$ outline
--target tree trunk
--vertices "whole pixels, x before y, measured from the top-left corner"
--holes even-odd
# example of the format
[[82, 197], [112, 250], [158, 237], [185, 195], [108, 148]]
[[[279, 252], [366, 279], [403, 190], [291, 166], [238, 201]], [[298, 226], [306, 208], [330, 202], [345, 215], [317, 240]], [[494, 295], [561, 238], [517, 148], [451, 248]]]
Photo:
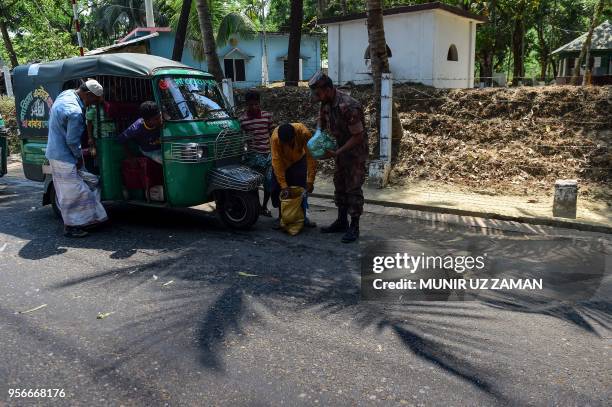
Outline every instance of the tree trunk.
[[320, 18], [322, 16], [324, 12], [328, 9], [328, 1], [326, 0], [317, 0], [317, 14]]
[[583, 86], [592, 84], [591, 83], [591, 63], [590, 46], [587, 50], [585, 58], [585, 71], [584, 75], [582, 79], [582, 84]]
[[303, 18], [303, 0], [291, 0], [290, 30], [288, 46], [287, 65], [287, 78], [285, 78], [285, 86], [297, 86], [300, 79], [299, 76], [299, 63], [300, 53], [301, 33]]
[[552, 75], [553, 79], [556, 79], [558, 75], [558, 61], [556, 61], [551, 57], [550, 61], [550, 65], [552, 68]]
[[4, 20], [0, 19], [0, 29], [6, 50], [9, 56], [12, 68], [16, 67], [19, 63], [15, 52], [13, 46], [12, 41], [10, 37]]
[[367, 25], [370, 54], [374, 93], [375, 100], [379, 103], [376, 106], [376, 119], [377, 127], [380, 120], [380, 102], [381, 74], [389, 72], [389, 66], [384, 29], [382, 9], [382, 0], [367, 0]]
[[[602, 11], [603, 10], [604, 0], [599, 0], [595, 9], [594, 15], [593, 15], [587, 36], [582, 46], [576, 66], [574, 68], [572, 75], [571, 84], [576, 85], [578, 81], [578, 77], [580, 76], [580, 69], [583, 61], [588, 50], [590, 49], [592, 37], [593, 32], [596, 26]], [[587, 73], [587, 69], [585, 69], [585, 77]]]
[[[367, 0], [367, 24], [373, 82], [376, 117], [376, 128], [380, 130], [381, 90], [381, 79], [382, 73], [389, 73], [390, 71], [387, 49], [384, 30], [382, 0]], [[392, 143], [395, 147], [402, 138], [403, 133], [396, 104], [394, 104], [392, 110]], [[397, 147], [393, 150], [397, 153]]]
[[536, 31], [537, 31], [538, 40], [540, 49], [540, 67], [541, 69], [540, 78], [541, 82], [546, 80], [546, 76], [549, 60], [549, 48], [548, 44], [544, 35], [544, 24], [542, 21], [538, 26]]
[[517, 85], [519, 80], [523, 80], [523, 68], [524, 64], [523, 57], [523, 48], [524, 26], [524, 21], [522, 16], [518, 16], [514, 23], [514, 28], [512, 38], [513, 67], [513, 85]]
[[263, 29], [262, 30], [263, 47], [262, 62], [262, 68], [261, 83], [264, 87], [269, 85], [269, 73], [268, 56], [267, 37], [267, 33], [264, 25], [262, 24]]
[[176, 33], [175, 38], [173, 49], [172, 60], [180, 62], [182, 59], [186, 35], [190, 12], [191, 8], [192, 0], [183, 0]]
[[261, 79], [261, 83], [264, 87], [269, 85], [269, 73], [268, 54], [267, 31], [266, 24], [267, 20], [266, 13], [266, 7], [269, 1], [261, 0], [260, 3], [260, 7], [258, 11], [258, 16], [262, 30], [262, 56]]
[[196, 6], [201, 33], [204, 47], [204, 51], [206, 58], [208, 68], [208, 72], [214, 76], [215, 80], [221, 82], [224, 76], [216, 50], [216, 43], [214, 37], [212, 22], [208, 0], [197, 0]]
[[491, 86], [493, 82], [492, 78], [493, 74], [493, 56], [492, 52], [487, 52], [483, 54], [480, 63], [480, 81], [485, 83], [489, 86]]
[[348, 14], [347, 0], [341, 0], [341, 14], [344, 15]]

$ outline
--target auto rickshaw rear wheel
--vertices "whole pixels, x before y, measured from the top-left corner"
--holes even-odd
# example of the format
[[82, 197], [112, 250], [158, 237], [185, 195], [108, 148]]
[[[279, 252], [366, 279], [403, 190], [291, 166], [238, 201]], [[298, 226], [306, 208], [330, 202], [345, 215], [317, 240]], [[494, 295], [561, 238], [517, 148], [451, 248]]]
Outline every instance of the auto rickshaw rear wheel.
[[61, 212], [58, 204], [58, 200], [55, 188], [54, 187], [54, 186], [52, 182], [49, 187], [49, 195], [52, 208], [55, 215], [61, 220], [62, 218]]
[[248, 229], [256, 222], [259, 216], [260, 208], [259, 197], [256, 190], [250, 192], [231, 190], [224, 190], [217, 193], [215, 198], [218, 213], [222, 221], [229, 227], [235, 229]]

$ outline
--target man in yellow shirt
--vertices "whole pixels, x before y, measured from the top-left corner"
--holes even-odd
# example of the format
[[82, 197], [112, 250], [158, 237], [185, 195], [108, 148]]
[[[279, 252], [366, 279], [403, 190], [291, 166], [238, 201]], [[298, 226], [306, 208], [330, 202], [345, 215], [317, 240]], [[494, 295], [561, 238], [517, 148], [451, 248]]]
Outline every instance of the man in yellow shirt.
[[[290, 185], [303, 187], [309, 193], [313, 191], [317, 164], [307, 148], [307, 143], [312, 135], [306, 126], [300, 123], [287, 123], [278, 127], [273, 131], [270, 142], [271, 146], [272, 165], [273, 173], [271, 184], [271, 198], [273, 206], [279, 208], [279, 220], [280, 218], [280, 198], [288, 195]], [[315, 226], [313, 222], [306, 221], [305, 226]]]

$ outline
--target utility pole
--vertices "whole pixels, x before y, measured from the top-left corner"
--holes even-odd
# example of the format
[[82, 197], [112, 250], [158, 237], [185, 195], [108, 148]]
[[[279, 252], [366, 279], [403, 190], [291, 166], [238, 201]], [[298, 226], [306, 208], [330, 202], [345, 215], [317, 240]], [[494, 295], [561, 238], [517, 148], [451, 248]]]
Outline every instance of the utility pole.
[[82, 38], [81, 33], [81, 29], [79, 20], [78, 15], [78, 10], [77, 1], [75, 0], [71, 0], [72, 7], [73, 13], [73, 17], [77, 39], [78, 44], [79, 48], [79, 52], [80, 56], [84, 56], [84, 50]]
[[146, 23], [147, 27], [155, 27], [154, 17], [153, 10], [153, 0], [145, 0], [145, 1]]

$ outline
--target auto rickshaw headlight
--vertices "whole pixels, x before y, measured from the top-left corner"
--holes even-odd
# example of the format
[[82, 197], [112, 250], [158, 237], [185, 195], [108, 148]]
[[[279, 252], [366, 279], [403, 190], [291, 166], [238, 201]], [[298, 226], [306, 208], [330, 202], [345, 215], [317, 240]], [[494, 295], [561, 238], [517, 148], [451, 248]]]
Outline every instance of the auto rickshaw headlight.
[[198, 161], [206, 157], [206, 150], [205, 146], [199, 145], [197, 148], [197, 153], [196, 153]]

